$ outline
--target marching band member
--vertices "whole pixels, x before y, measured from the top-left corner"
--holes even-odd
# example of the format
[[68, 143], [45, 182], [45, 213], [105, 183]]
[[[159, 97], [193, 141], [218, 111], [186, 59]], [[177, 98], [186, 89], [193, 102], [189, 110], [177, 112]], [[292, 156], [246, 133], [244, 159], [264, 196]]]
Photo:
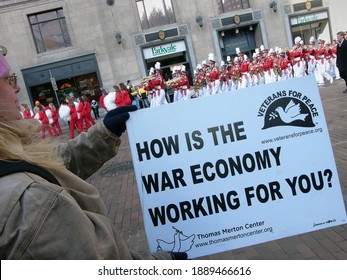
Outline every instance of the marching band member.
[[166, 99], [165, 92], [164, 87], [165, 89], [164, 79], [162, 75], [161, 76], [160, 62], [155, 63], [155, 76], [154, 78], [150, 80], [149, 84], [152, 89], [153, 93], [152, 92], [153, 102], [151, 102], [151, 107], [154, 107], [164, 105], [168, 103]]
[[232, 86], [231, 91], [234, 91], [239, 89], [240, 85], [240, 71], [239, 73], [240, 64], [239, 57], [235, 57], [233, 63], [233, 64], [230, 71], [230, 76], [229, 74], [231, 81], [232, 79]]
[[318, 84], [318, 77], [316, 71], [317, 73], [316, 63], [317, 63], [315, 58], [316, 52], [315, 43], [315, 39], [312, 35], [309, 40], [310, 43], [309, 46], [307, 46], [306, 50], [305, 59], [307, 63], [307, 74], [310, 75], [315, 75], [315, 77]]
[[286, 80], [289, 79], [289, 74], [291, 71], [291, 69], [289, 67], [289, 61], [286, 57], [285, 52], [281, 47], [279, 50], [279, 59], [278, 63], [281, 70], [281, 75], [278, 76], [278, 81]]
[[255, 86], [259, 84], [259, 80], [258, 65], [258, 57], [256, 51], [252, 56], [252, 61], [249, 65], [249, 72], [250, 80], [249, 85], [250, 87]]
[[262, 44], [259, 49], [258, 47], [255, 51], [257, 55], [258, 60], [257, 63], [257, 71], [259, 74], [259, 79], [258, 84], [260, 85], [265, 84], [265, 75], [264, 71], [265, 59], [264, 54], [263, 56], [264, 47]]
[[205, 82], [202, 65], [200, 64], [199, 63], [196, 67], [194, 78], [194, 82], [195, 88], [197, 91], [197, 96], [199, 97], [203, 97], [204, 95], [203, 87], [205, 83]]
[[144, 84], [144, 90], [147, 92], [148, 96], [149, 107], [154, 107], [155, 105], [155, 98], [153, 97], [153, 93], [154, 91], [150, 82], [154, 75], [155, 69], [154, 71], [154, 67], [151, 67], [149, 71], [148, 82], [147, 80]]
[[224, 61], [221, 61], [220, 70], [221, 70], [220, 75], [220, 77], [221, 89], [220, 89], [222, 93], [225, 93], [229, 91], [229, 85], [228, 87], [229, 82], [228, 79], [227, 66]]
[[[172, 88], [174, 92], [173, 97], [173, 102], [177, 102], [179, 99], [179, 92], [177, 82], [171, 84], [171, 88]], [[180, 66], [174, 66], [172, 72], [172, 78], [173, 80], [179, 77], [179, 72]]]
[[207, 96], [211, 95], [211, 91], [210, 78], [211, 69], [210, 69], [209, 65], [205, 59], [203, 62], [202, 60], [202, 67], [203, 67], [202, 71], [204, 79], [203, 94], [203, 96]]
[[189, 80], [186, 74], [186, 69], [185, 65], [182, 65], [181, 69], [181, 73], [180, 78], [177, 83], [182, 97], [181, 100], [186, 100], [191, 98], [192, 97], [192, 93], [190, 89]]
[[293, 69], [293, 76], [296, 77], [301, 77], [305, 75], [305, 64], [303, 60], [302, 61], [303, 55], [303, 53], [301, 41], [301, 37], [297, 36], [294, 40], [295, 45], [293, 47], [292, 51], [289, 52], [289, 57], [290, 57]]
[[316, 63], [317, 69], [317, 73], [318, 85], [324, 85], [324, 78], [326, 78], [331, 83], [333, 82], [333, 78], [329, 73], [328, 71], [330, 67], [330, 60], [327, 60], [327, 58], [330, 59], [330, 54], [325, 45], [325, 41], [326, 40], [321, 37], [318, 38], [319, 43], [319, 47], [316, 51], [316, 55], [317, 65]]
[[265, 78], [265, 83], [267, 84], [275, 82], [277, 80], [277, 76], [275, 72], [274, 71], [274, 62], [276, 55], [275, 51], [271, 48], [268, 52], [268, 55], [265, 60], [264, 70]]
[[249, 85], [249, 79], [250, 79], [248, 71], [248, 60], [247, 62], [248, 57], [245, 54], [241, 56], [239, 52], [239, 57], [240, 65], [239, 69], [240, 77], [239, 84], [239, 88], [247, 88]]
[[219, 93], [220, 85], [220, 83], [218, 69], [215, 64], [214, 55], [215, 54], [211, 53], [209, 55], [209, 59], [211, 72], [209, 76], [210, 82], [211, 91], [211, 95], [213, 95]]
[[233, 71], [233, 64], [230, 56], [227, 56], [227, 69], [228, 85], [228, 92], [231, 92], [232, 90], [233, 84], [232, 73], [233, 75], [232, 69]]

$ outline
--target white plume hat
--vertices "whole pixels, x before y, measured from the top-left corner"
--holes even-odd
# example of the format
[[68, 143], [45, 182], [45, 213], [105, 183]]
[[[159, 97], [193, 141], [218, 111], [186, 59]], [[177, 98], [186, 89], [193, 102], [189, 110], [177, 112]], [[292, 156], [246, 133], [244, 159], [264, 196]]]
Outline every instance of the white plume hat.
[[300, 43], [301, 39], [302, 40], [300, 36], [297, 36], [294, 40], [295, 45], [296, 44]]
[[214, 54], [213, 53], [209, 53], [208, 58], [210, 61], [214, 61]]

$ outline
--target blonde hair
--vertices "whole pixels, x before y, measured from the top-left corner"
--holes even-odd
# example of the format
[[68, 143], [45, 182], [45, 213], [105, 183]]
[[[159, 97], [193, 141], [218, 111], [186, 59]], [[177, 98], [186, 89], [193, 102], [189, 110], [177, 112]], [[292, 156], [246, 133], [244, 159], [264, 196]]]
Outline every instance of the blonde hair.
[[29, 119], [25, 120], [11, 121], [6, 121], [0, 120], [0, 160], [22, 160], [50, 169], [60, 168], [64, 165], [63, 160], [54, 153], [52, 149], [54, 143], [47, 141], [41, 141], [39, 134], [41, 130], [41, 125], [36, 119]]

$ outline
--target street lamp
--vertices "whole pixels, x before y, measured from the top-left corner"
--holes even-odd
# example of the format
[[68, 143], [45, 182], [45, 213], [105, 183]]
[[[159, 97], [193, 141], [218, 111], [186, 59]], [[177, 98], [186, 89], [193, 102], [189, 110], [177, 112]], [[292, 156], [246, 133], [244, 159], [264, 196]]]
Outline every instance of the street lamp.
[[111, 6], [114, 5], [114, 0], [108, 0], [106, 1], [107, 5]]
[[269, 3], [269, 7], [274, 11], [272, 12], [277, 12], [277, 1], [274, 0]]
[[197, 15], [199, 16], [196, 16], [196, 21], [200, 28], [204, 27], [203, 26], [203, 19], [201, 15]]
[[121, 44], [121, 41], [122, 37], [120, 32], [116, 32], [115, 34], [115, 38], [118, 44]]

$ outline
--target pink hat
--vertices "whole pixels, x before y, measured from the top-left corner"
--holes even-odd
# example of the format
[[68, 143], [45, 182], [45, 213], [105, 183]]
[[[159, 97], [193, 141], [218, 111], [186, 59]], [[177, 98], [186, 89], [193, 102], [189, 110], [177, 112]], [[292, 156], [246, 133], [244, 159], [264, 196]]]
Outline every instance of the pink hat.
[[0, 51], [0, 77], [3, 77], [6, 73], [10, 71], [10, 67], [2, 53]]

